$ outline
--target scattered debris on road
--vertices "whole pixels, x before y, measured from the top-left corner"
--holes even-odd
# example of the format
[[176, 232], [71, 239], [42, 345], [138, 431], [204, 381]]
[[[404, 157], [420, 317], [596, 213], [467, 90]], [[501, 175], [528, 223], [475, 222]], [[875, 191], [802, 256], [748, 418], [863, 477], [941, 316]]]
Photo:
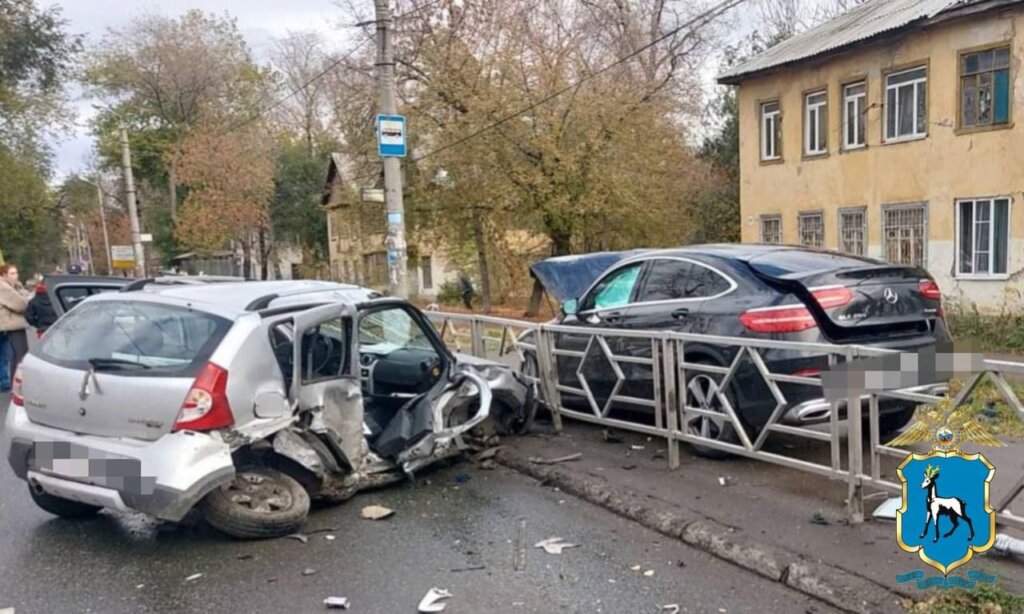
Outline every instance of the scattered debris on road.
[[637, 468], [637, 465], [633, 464], [626, 464], [622, 466], [623, 471], [624, 470], [628, 470], [627, 471], [633, 470]]
[[891, 520], [895, 521], [896, 517], [896, 511], [901, 507], [902, 503], [901, 497], [892, 497], [884, 501], [876, 508], [872, 514], [873, 519], [886, 520]]
[[485, 461], [494, 458], [498, 452], [504, 448], [504, 446], [497, 446], [485, 449], [474, 456], [472, 460], [478, 462]]
[[478, 565], [474, 565], [458, 568], [450, 569], [450, 572], [455, 573], [484, 570], [487, 568], [483, 563]]
[[619, 435], [613, 432], [609, 429], [602, 430], [602, 437], [604, 442], [614, 444], [619, 444], [624, 443], [624, 439]]
[[725, 487], [730, 486], [732, 482], [731, 478], [726, 476], [719, 476], [718, 479], [720, 486]]
[[479, 463], [478, 468], [481, 470], [492, 470], [496, 468], [494, 460], [488, 459]]
[[645, 571], [644, 570], [643, 575], [646, 577], [652, 577], [655, 575], [655, 571], [653, 569], [649, 569]]
[[328, 534], [330, 535], [325, 535], [325, 540], [330, 541], [334, 541], [336, 538], [336, 536], [334, 535]]
[[377, 505], [371, 505], [363, 508], [362, 507], [361, 514], [364, 519], [377, 520], [381, 520], [389, 517], [394, 514], [394, 510], [389, 508]]
[[535, 544], [534, 548], [542, 548], [546, 553], [556, 555], [561, 554], [563, 550], [567, 548], [578, 547], [578, 544], [569, 543], [565, 543], [563, 538], [559, 537], [551, 537]]
[[465, 473], [461, 473], [456, 475], [454, 481], [459, 484], [464, 484], [469, 482], [473, 478], [469, 474]]
[[661, 606], [660, 607], [662, 611], [668, 614], [679, 614], [680, 610], [680, 606], [677, 604], [670, 604]]
[[241, 554], [236, 557], [239, 560], [251, 560], [255, 558], [254, 555], [250, 554]]
[[299, 533], [294, 533], [296, 534], [287, 535], [285, 539], [293, 539], [300, 542], [304, 544], [308, 543], [309, 539], [306, 535]]
[[635, 444], [630, 446], [632, 450], [637, 451], [641, 451], [645, 449], [645, 445], [635, 445]]
[[316, 574], [317, 570], [313, 568], [306, 568], [302, 570], [301, 575], [304, 576], [311, 576]]
[[517, 525], [515, 542], [513, 548], [513, 569], [516, 571], [521, 571], [525, 568], [526, 556], [526, 518], [520, 518]]
[[582, 456], [581, 452], [565, 456], [547, 459], [549, 458], [533, 457], [529, 458], [529, 462], [533, 464], [549, 465], [579, 460]]
[[197, 580], [202, 577], [203, 577], [204, 573], [197, 573], [189, 576], [185, 578], [185, 582], [191, 582]]
[[634, 565], [631, 567], [630, 568], [631, 571], [637, 572], [641, 571], [642, 567], [642, 566], [638, 564], [639, 565]]
[[327, 608], [342, 609], [348, 609], [350, 604], [349, 599], [345, 597], [340, 597], [332, 596], [328, 597], [324, 600], [324, 604]]
[[447, 603], [440, 602], [441, 600], [451, 598], [452, 594], [448, 590], [435, 588], [431, 588], [418, 605], [418, 612], [423, 613], [434, 613], [443, 611]]
[[825, 526], [828, 526], [832, 523], [819, 511], [815, 511], [809, 523]]

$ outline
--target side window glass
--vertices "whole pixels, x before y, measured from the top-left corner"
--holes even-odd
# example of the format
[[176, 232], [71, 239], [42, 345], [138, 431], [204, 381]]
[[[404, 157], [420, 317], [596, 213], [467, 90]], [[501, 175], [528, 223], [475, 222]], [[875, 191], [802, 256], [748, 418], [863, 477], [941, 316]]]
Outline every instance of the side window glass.
[[728, 290], [730, 283], [722, 276], [709, 268], [702, 266], [694, 265], [687, 281], [685, 292], [687, 298], [704, 298], [714, 296]]
[[619, 270], [602, 280], [595, 288], [589, 300], [587, 308], [592, 309], [608, 309], [622, 306], [629, 303], [638, 280], [642, 265], [639, 263]]
[[89, 296], [88, 289], [81, 287], [66, 287], [61, 288], [57, 291], [58, 297], [65, 311], [68, 311], [80, 302]]
[[659, 260], [654, 262], [646, 278], [639, 300], [641, 302], [647, 302], [687, 298], [687, 288], [690, 283], [691, 271], [694, 267], [691, 263], [678, 260]]

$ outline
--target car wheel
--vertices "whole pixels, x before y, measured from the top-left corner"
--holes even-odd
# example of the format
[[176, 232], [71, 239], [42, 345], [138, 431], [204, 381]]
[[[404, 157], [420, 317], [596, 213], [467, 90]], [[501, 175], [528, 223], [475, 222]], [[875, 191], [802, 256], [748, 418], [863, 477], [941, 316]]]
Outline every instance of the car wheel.
[[[694, 416], [687, 419], [684, 428], [687, 433], [717, 441], [734, 444], [739, 442], [739, 437], [726, 416], [717, 394], [719, 388], [717, 378], [711, 374], [698, 372], [689, 372], [686, 383], [686, 405], [720, 414], [722, 418], [714, 418], [707, 416]], [[732, 453], [698, 444], [691, 444], [697, 456], [714, 459], [721, 459], [731, 457]]]
[[[884, 437], [895, 434], [912, 421], [917, 409], [916, 405], [902, 406], [898, 409], [879, 415], [879, 433], [881, 437]], [[867, 430], [869, 423], [865, 418], [865, 433], [870, 432]]]
[[40, 491], [30, 485], [29, 490], [33, 501], [42, 509], [52, 514], [65, 519], [85, 519], [96, 515], [103, 508], [59, 497]]
[[292, 477], [278, 470], [264, 467], [250, 467], [237, 470], [234, 480], [209, 493], [199, 504], [207, 523], [230, 536], [246, 539], [258, 539], [284, 536], [296, 532], [307, 516], [310, 508], [310, 497], [302, 485]]

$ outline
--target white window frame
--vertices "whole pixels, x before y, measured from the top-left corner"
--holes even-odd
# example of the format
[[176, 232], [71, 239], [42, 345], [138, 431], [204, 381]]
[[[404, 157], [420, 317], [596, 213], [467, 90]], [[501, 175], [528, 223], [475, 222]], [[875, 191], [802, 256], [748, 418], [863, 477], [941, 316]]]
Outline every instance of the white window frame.
[[[882, 259], [890, 263], [917, 266], [927, 269], [928, 263], [929, 225], [928, 208], [928, 202], [923, 202], [887, 205], [883, 205], [880, 218], [882, 233], [881, 242], [882, 252]], [[889, 252], [888, 233], [890, 229], [886, 225], [890, 213], [897, 214], [901, 211], [921, 211], [921, 227], [920, 231], [921, 247], [921, 263], [892, 261], [888, 259]], [[897, 241], [902, 241], [904, 237], [897, 237]]]
[[778, 243], [774, 242], [770, 244], [783, 244], [783, 237], [782, 216], [777, 214], [769, 214], [765, 215], [761, 215], [759, 221], [759, 243], [766, 243], [765, 238], [765, 232], [764, 223], [770, 221], [774, 221], [778, 223], [779, 232], [778, 233]]
[[[798, 213], [798, 244], [803, 246], [821, 248], [825, 248], [825, 236], [824, 215], [824, 211], [808, 211]], [[804, 242], [805, 229], [804, 224], [813, 220], [817, 220], [817, 229], [820, 233], [820, 242], [817, 244]]]
[[[1012, 218], [1013, 198], [1009, 196], [995, 196], [993, 197], [980, 197], [956, 199], [954, 208], [955, 222], [955, 239], [954, 244], [955, 250], [954, 277], [958, 279], [989, 280], [1009, 280], [1009, 267]], [[971, 236], [974, 244], [971, 249], [972, 267], [976, 252], [977, 236], [974, 229], [979, 222], [977, 205], [978, 201], [988, 201], [990, 209], [989, 219], [987, 223], [989, 228], [988, 273], [967, 273], [961, 272], [962, 252], [960, 243], [961, 239], [961, 206], [966, 203], [972, 203], [974, 207]], [[1007, 225], [1005, 229], [1007, 246], [1006, 253], [1006, 272], [1000, 273], [994, 273], [995, 243], [996, 234], [995, 215], [995, 206], [996, 201], [1007, 201]]]
[[[827, 90], [821, 90], [805, 94], [804, 99], [804, 156], [818, 156], [828, 153], [828, 132], [827, 109], [828, 101]], [[820, 101], [811, 102], [811, 97], [821, 97]], [[822, 147], [817, 149], [820, 140]], [[812, 143], [812, 131], [815, 138]]]
[[[840, 252], [863, 256], [867, 255], [868, 232], [867, 207], [847, 207], [839, 209], [838, 222], [838, 242], [837, 247]], [[857, 252], [846, 250], [846, 231], [851, 229], [844, 224], [845, 216], [859, 214], [862, 218], [858, 229], [861, 234], [861, 242], [862, 252]]]
[[[762, 161], [773, 161], [782, 159], [782, 154], [780, 145], [781, 125], [781, 103], [777, 101], [767, 101], [760, 103], [760, 152]], [[773, 155], [768, 155], [768, 148], [769, 140], [771, 140]], [[777, 107], [772, 111], [766, 111], [766, 107], [773, 104]], [[770, 130], [769, 123], [771, 124]]]
[[[885, 115], [883, 123], [884, 142], [889, 143], [896, 143], [926, 138], [928, 134], [927, 118], [928, 114], [928, 65], [919, 65], [913, 67], [886, 74], [884, 80], [885, 86], [884, 99]], [[893, 112], [895, 119], [894, 126], [898, 133], [899, 123], [900, 95], [896, 94], [894, 108], [890, 108], [888, 103], [890, 90], [897, 90], [908, 86], [912, 87], [912, 107], [914, 115], [912, 124], [915, 132], [896, 136], [889, 134], [889, 114]], [[918, 85], [924, 83], [925, 106], [924, 111], [925, 128], [923, 132], [916, 132], [918, 123], [917, 111], [918, 107]], [[919, 78], [890, 85], [890, 80], [901, 75], [920, 70], [924, 70], [924, 76]]]
[[[867, 90], [867, 80], [863, 80], [844, 84], [843, 89], [843, 150], [854, 150], [866, 147], [866, 121], [865, 117]], [[855, 131], [859, 132], [860, 142], [849, 142], [849, 128], [851, 121], [855, 122]], [[850, 95], [849, 90], [855, 87], [862, 87], [863, 91]], [[851, 114], [851, 104], [855, 109]]]

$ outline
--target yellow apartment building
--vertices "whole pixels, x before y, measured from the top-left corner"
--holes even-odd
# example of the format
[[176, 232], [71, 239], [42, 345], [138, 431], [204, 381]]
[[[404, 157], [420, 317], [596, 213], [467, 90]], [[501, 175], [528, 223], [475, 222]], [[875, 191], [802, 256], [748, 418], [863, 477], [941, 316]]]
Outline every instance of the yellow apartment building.
[[1024, 126], [1014, 122], [1024, 115], [1024, 87], [1020, 72], [1024, 49], [1024, 2], [1018, 0], [870, 0], [843, 15], [784, 42], [720, 74], [718, 82], [738, 86], [740, 122], [741, 220], [743, 241], [811, 245], [928, 268], [948, 297], [969, 301], [986, 310], [1020, 307], [1024, 264], [1024, 212], [1018, 210], [1024, 196]]

